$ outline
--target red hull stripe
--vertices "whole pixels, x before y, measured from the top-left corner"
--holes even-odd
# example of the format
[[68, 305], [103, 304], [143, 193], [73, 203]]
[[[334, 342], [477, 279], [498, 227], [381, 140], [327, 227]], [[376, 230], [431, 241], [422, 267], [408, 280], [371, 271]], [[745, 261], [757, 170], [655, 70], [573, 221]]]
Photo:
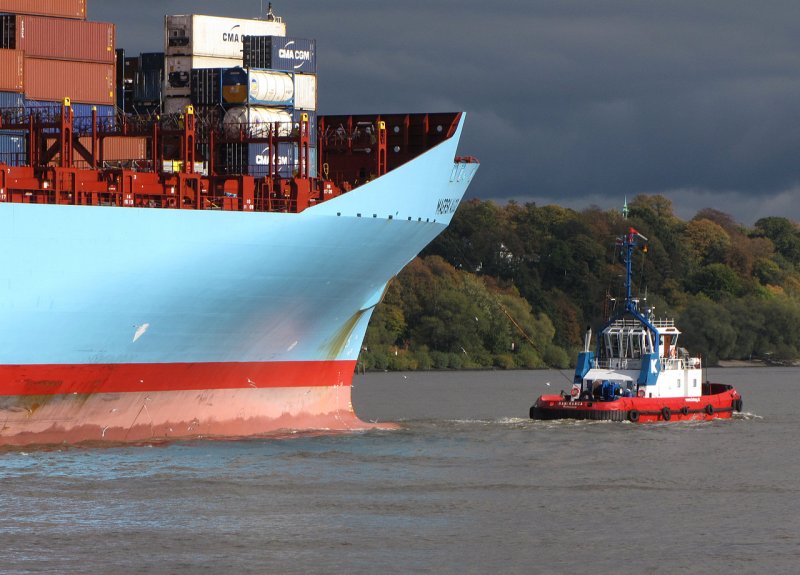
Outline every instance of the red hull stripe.
[[318, 387], [341, 385], [350, 386], [356, 361], [215, 363], [59, 365], [0, 365], [0, 396], [114, 393], [152, 391], [185, 391], [211, 389]]

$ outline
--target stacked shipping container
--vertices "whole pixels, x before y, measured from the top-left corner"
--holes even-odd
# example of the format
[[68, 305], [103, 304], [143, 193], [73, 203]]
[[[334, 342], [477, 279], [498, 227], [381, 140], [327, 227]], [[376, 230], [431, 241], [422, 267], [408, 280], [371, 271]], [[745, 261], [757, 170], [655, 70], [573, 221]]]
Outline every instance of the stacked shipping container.
[[285, 36], [285, 24], [279, 19], [255, 20], [218, 17], [199, 15], [174, 15], [165, 17], [165, 92], [164, 111], [168, 113], [179, 112], [190, 102], [192, 70], [216, 68], [222, 69], [242, 66], [242, 36], [249, 34], [257, 34], [279, 36]]
[[[261, 118], [283, 114], [291, 118], [294, 125], [298, 124], [303, 116], [308, 116], [311, 140], [311, 148], [309, 152], [309, 172], [312, 177], [317, 177], [317, 113], [316, 44], [314, 40], [289, 37], [265, 36], [245, 36], [243, 42], [243, 62], [248, 71], [248, 92], [246, 106], [229, 110], [225, 120], [235, 128], [242, 118], [247, 118], [251, 134], [258, 136], [262, 126]], [[278, 147], [278, 174], [283, 177], [289, 177], [301, 171], [299, 150], [297, 144], [281, 143]], [[269, 171], [269, 149], [262, 144], [249, 144], [247, 151], [247, 170], [250, 175], [265, 176]]]
[[87, 17], [86, 0], [0, 0], [0, 12], [5, 13], [24, 14], [48, 16], [85, 20]]
[[111, 106], [115, 105], [115, 50], [115, 30], [113, 24], [44, 16], [32, 16], [16, 14], [0, 15], [0, 48], [7, 50], [21, 50], [24, 54], [24, 92], [26, 99], [57, 102], [68, 96], [75, 102]]
[[[76, 129], [88, 128], [93, 107], [100, 117], [112, 121], [115, 115], [115, 29], [113, 24], [86, 21], [86, 0], [0, 0], [0, 16], [0, 107], [14, 109], [18, 120], [33, 110], [45, 117], [57, 117], [64, 98], [71, 99], [76, 119]], [[4, 130], [0, 134], [0, 161], [10, 160], [18, 163], [26, 147], [20, 146], [18, 134]], [[6, 154], [13, 154], [13, 158], [6, 158]]]

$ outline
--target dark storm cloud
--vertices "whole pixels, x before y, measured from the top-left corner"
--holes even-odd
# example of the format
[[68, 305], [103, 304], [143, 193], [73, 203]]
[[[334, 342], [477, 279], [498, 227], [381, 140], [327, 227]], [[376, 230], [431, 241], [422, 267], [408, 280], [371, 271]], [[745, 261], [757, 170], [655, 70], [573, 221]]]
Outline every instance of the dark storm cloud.
[[[275, 11], [286, 20], [290, 35], [317, 37], [320, 72], [320, 109], [322, 113], [428, 111], [465, 109], [469, 114], [461, 151], [478, 156], [483, 165], [470, 194], [488, 198], [554, 202], [582, 209], [592, 202], [609, 208], [638, 193], [665, 193], [685, 217], [708, 205], [727, 212], [746, 222], [771, 213], [800, 217], [798, 194], [800, 138], [800, 36], [794, 31], [800, 18], [800, 5], [795, 2], [746, 2], [734, 0], [672, 1], [533, 0], [392, 2], [374, 0], [274, 1]], [[227, 2], [200, 0], [175, 2], [90, 0], [90, 17], [119, 24], [118, 43], [132, 52], [161, 50], [164, 13], [203, 13], [243, 17], [258, 16], [260, 0]]]

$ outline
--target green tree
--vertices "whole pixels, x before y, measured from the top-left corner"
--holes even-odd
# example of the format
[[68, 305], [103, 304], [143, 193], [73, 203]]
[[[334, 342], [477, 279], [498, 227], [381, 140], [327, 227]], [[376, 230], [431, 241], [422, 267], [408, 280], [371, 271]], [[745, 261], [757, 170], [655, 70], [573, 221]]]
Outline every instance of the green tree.
[[754, 235], [762, 235], [770, 239], [773, 243], [777, 252], [781, 254], [788, 262], [795, 266], [800, 265], [800, 233], [796, 224], [783, 217], [766, 217], [758, 220], [755, 224], [755, 230]]
[[713, 301], [701, 293], [690, 300], [686, 308], [680, 316], [678, 324], [683, 333], [682, 342], [694, 353], [698, 353], [714, 366], [721, 358], [727, 358], [731, 356], [736, 344], [736, 334], [730, 312], [722, 305]]

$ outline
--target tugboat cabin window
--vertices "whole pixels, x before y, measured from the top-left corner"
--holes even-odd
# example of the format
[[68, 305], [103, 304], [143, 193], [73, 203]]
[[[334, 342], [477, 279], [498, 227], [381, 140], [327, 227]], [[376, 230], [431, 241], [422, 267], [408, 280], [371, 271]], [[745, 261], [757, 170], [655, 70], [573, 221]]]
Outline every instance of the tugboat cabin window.
[[640, 359], [644, 355], [653, 352], [653, 342], [650, 332], [637, 323], [628, 321], [620, 320], [605, 330], [604, 334], [605, 352], [608, 358], [617, 359]]

